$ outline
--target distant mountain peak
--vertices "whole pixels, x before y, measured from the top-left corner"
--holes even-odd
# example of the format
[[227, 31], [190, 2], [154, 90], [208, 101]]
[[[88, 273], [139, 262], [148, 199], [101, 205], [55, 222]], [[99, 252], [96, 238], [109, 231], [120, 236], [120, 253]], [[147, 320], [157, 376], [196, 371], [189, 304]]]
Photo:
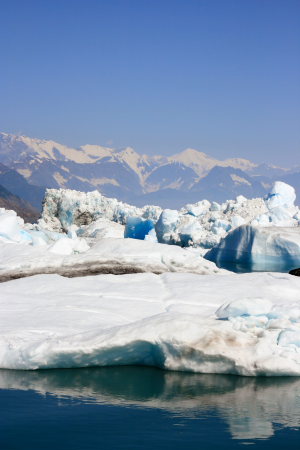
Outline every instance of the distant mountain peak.
[[169, 160], [176, 161], [180, 162], [185, 165], [192, 168], [201, 178], [208, 173], [213, 167], [218, 166], [225, 167], [230, 166], [238, 169], [247, 170], [251, 170], [258, 165], [246, 159], [240, 158], [234, 158], [223, 160], [218, 160], [210, 156], [203, 152], [191, 148], [187, 148], [187, 149], [179, 153], [169, 157]]
[[207, 160], [205, 159], [213, 160], [215, 160], [214, 159], [207, 155], [207, 154], [196, 149], [191, 148], [187, 148], [184, 150], [183, 151], [171, 156], [172, 159], [177, 160], [188, 158], [192, 158], [197, 157], [195, 158], [200, 159]]
[[190, 148], [188, 148], [183, 151], [169, 157], [169, 160], [175, 162], [179, 162], [183, 164], [188, 167], [192, 168], [196, 173], [200, 177], [207, 173], [210, 169], [216, 165], [218, 161], [210, 157], [203, 152]]

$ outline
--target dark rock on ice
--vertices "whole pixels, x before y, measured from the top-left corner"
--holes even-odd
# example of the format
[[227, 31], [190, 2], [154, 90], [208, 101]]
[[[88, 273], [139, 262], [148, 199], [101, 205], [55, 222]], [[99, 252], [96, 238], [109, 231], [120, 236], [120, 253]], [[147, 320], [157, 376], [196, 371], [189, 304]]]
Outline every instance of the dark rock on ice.
[[300, 276], [300, 268], [295, 268], [297, 269], [292, 269], [294, 270], [289, 271], [289, 274], [297, 276]]

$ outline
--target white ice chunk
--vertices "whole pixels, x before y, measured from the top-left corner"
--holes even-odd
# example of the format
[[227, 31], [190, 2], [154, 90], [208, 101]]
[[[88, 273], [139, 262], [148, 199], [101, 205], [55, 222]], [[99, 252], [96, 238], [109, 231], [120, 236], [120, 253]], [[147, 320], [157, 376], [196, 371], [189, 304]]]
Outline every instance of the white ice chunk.
[[75, 252], [76, 253], [80, 253], [85, 252], [90, 249], [85, 239], [78, 239], [80, 238], [73, 239], [66, 237], [62, 237], [49, 247], [49, 252], [54, 253], [60, 255], [71, 255]]
[[237, 204], [238, 203], [243, 203], [247, 202], [247, 198], [242, 195], [240, 195], [236, 197]]
[[300, 330], [290, 330], [288, 329], [281, 332], [278, 339], [278, 345], [286, 347], [287, 346], [294, 346], [299, 348], [300, 350]]
[[63, 255], [70, 255], [73, 253], [74, 245], [73, 240], [67, 237], [63, 237], [50, 246], [49, 251], [56, 254]]
[[124, 225], [105, 219], [101, 218], [94, 221], [89, 225], [85, 225], [80, 227], [77, 231], [77, 235], [81, 237], [89, 238], [93, 239], [114, 238], [124, 238], [124, 229], [125, 229]]
[[32, 243], [32, 239], [30, 234], [24, 228], [24, 220], [17, 216], [15, 211], [2, 209], [1, 207], [0, 212], [0, 239], [10, 242], [19, 243], [19, 242], [26, 243]]
[[231, 228], [233, 229], [238, 227], [244, 224], [245, 224], [245, 219], [238, 215], [234, 215], [232, 218], [231, 224]]
[[168, 243], [171, 239], [172, 241], [172, 233], [174, 233], [176, 229], [179, 217], [179, 214], [177, 210], [165, 209], [161, 214], [155, 226], [155, 229], [158, 240], [162, 243]]
[[216, 316], [222, 319], [246, 315], [250, 316], [262, 315], [268, 314], [271, 310], [272, 306], [272, 302], [265, 298], [251, 298], [253, 297], [247, 298], [241, 298], [241, 299], [226, 303], [219, 308], [216, 312]]
[[149, 232], [145, 237], [145, 241], [148, 241], [156, 243], [158, 242], [155, 230], [154, 228], [149, 231]]
[[295, 189], [291, 186], [285, 183], [280, 181], [276, 181], [273, 186], [266, 200], [266, 203], [269, 209], [272, 209], [279, 206], [288, 207], [293, 207], [296, 199]]

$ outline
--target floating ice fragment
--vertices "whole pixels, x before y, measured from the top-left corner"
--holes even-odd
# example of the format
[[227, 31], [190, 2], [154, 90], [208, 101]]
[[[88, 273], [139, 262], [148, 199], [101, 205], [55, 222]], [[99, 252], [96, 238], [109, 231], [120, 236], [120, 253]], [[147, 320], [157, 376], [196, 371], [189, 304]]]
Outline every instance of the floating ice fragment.
[[237, 228], [237, 227], [242, 225], [245, 224], [245, 219], [238, 215], [235, 215], [232, 217], [231, 226], [232, 229]]
[[285, 183], [280, 181], [276, 181], [273, 186], [268, 195], [266, 201], [266, 203], [269, 209], [272, 209], [279, 206], [288, 207], [293, 207], [296, 199], [295, 189], [291, 186]]
[[216, 316], [221, 319], [227, 319], [230, 317], [235, 317], [247, 315], [248, 316], [255, 315], [253, 316], [262, 315], [266, 315], [271, 311], [272, 307], [272, 302], [266, 298], [255, 298], [243, 298], [239, 300], [235, 300], [231, 302], [223, 304], [216, 312]]
[[158, 242], [155, 230], [153, 227], [145, 237], [144, 240], [150, 242], [158, 243]]
[[287, 329], [280, 332], [280, 334], [278, 338], [278, 345], [286, 347], [287, 346], [294, 346], [300, 348], [300, 330], [291, 330]]
[[5, 240], [18, 243], [20, 242], [27, 243], [31, 243], [32, 241], [30, 234], [25, 230], [23, 229], [24, 225], [24, 220], [17, 216], [15, 211], [2, 209], [1, 207], [0, 212], [0, 239], [1, 237]]
[[88, 250], [89, 248], [88, 244], [87, 243], [84, 239], [71, 239], [67, 237], [62, 237], [62, 238], [58, 240], [53, 244], [50, 246], [49, 251], [56, 254], [61, 255], [70, 255], [74, 253], [82, 253]]
[[170, 241], [172, 232], [174, 232], [176, 229], [179, 218], [179, 214], [177, 210], [175, 210], [165, 209], [161, 214], [155, 226], [155, 230], [157, 235], [158, 241], [162, 243], [167, 243]]

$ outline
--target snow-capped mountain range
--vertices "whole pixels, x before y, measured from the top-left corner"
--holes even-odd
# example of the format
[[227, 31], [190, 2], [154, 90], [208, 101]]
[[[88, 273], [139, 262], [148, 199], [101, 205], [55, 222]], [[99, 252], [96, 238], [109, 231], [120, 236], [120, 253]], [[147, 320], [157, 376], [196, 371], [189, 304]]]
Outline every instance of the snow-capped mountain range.
[[[130, 147], [118, 149], [97, 145], [85, 145], [75, 149], [50, 140], [44, 140], [4, 133], [0, 133], [0, 162], [25, 178], [30, 185], [55, 188], [67, 188], [83, 191], [98, 190], [103, 194], [141, 206], [146, 203], [154, 203], [163, 207], [178, 208], [185, 203], [197, 201], [203, 198], [220, 201], [242, 194], [248, 197], [263, 196], [275, 177], [282, 179], [291, 176], [295, 177], [295, 171], [268, 165], [259, 165], [245, 159], [239, 158], [228, 159], [221, 161], [195, 149], [187, 149], [170, 157], [141, 155]], [[22, 192], [13, 194], [22, 196]]]

